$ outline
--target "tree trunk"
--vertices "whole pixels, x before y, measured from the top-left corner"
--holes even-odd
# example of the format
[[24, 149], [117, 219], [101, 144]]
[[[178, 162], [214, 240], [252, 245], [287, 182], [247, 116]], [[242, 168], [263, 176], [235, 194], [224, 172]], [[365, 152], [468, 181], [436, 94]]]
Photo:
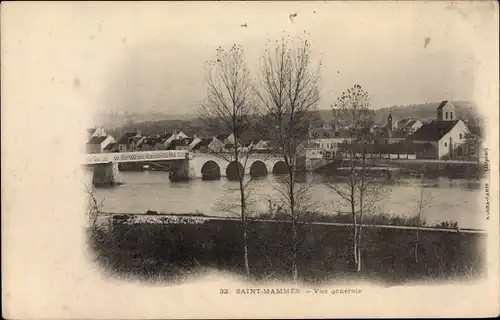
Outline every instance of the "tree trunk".
[[362, 239], [363, 217], [363, 208], [364, 193], [365, 181], [365, 171], [366, 159], [365, 155], [366, 153], [365, 149], [366, 147], [364, 146], [362, 158], [361, 176], [360, 197], [359, 201], [360, 205], [359, 228], [357, 235], [358, 239], [357, 240], [357, 272], [361, 271], [362, 258], [361, 257]]
[[[359, 272], [361, 271], [361, 265], [362, 261], [361, 259], [361, 255], [360, 242], [358, 245], [357, 254], [358, 258], [357, 259], [357, 267], [356, 271]], [[358, 232], [359, 236], [361, 233], [361, 229], [359, 233]]]
[[358, 263], [357, 248], [357, 230], [356, 215], [354, 199], [354, 193], [352, 189], [351, 196], [351, 204], [353, 228], [353, 250], [354, 266], [356, 267]]
[[289, 168], [290, 188], [290, 209], [292, 229], [292, 276], [294, 281], [297, 282], [298, 280], [297, 251], [297, 219], [295, 210], [294, 187], [293, 167]]
[[250, 275], [249, 261], [248, 256], [247, 230], [246, 211], [246, 202], [243, 183], [244, 173], [245, 172], [241, 173], [238, 158], [238, 151], [236, 146], [235, 153], [235, 158], [237, 169], [240, 193], [241, 214], [241, 218], [243, 233], [244, 257], [244, 267], [246, 275]]
[[419, 240], [419, 226], [417, 226], [416, 233], [416, 240], [415, 244], [414, 251], [415, 262], [418, 262], [418, 256]]
[[[360, 218], [359, 223], [357, 235], [357, 272], [360, 272], [361, 270], [361, 262], [362, 264], [361, 258], [362, 238], [362, 226], [363, 228], [362, 222], [363, 224], [362, 217], [362, 209], [359, 210], [361, 210], [360, 214]], [[363, 203], [361, 197], [360, 204], [361, 206]]]
[[297, 237], [296, 222], [292, 222], [292, 240], [293, 244], [292, 249], [293, 250], [292, 255], [292, 273], [293, 279], [296, 283], [298, 280], [298, 275], [297, 256]]
[[247, 234], [247, 230], [246, 221], [243, 221], [243, 232], [244, 250], [244, 263], [245, 273], [248, 275], [250, 275], [249, 261], [248, 257], [248, 253]]
[[356, 202], [355, 195], [355, 187], [356, 187], [354, 178], [355, 171], [355, 167], [354, 154], [351, 154], [351, 177], [350, 175], [351, 182], [350, 189], [351, 193], [350, 197], [352, 218], [353, 224], [353, 252], [354, 268], [356, 268], [358, 264], [358, 256], [357, 251], [358, 253], [357, 244], [357, 226], [356, 217], [355, 200]]
[[419, 240], [419, 231], [421, 224], [421, 217], [423, 205], [424, 197], [424, 190], [423, 187], [420, 191], [420, 198], [418, 203], [417, 222], [416, 235], [416, 239], [414, 249], [414, 254], [415, 262], [418, 262], [418, 258]]

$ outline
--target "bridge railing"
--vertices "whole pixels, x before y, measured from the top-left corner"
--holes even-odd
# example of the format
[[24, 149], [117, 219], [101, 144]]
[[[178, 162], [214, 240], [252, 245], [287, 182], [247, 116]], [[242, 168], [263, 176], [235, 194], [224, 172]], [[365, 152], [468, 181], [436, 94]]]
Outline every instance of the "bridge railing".
[[185, 150], [160, 150], [156, 151], [145, 151], [135, 152], [113, 153], [105, 153], [89, 154], [85, 155], [85, 164], [93, 164], [115, 162], [119, 163], [122, 162], [135, 162], [155, 160], [176, 160], [187, 159], [189, 153]]

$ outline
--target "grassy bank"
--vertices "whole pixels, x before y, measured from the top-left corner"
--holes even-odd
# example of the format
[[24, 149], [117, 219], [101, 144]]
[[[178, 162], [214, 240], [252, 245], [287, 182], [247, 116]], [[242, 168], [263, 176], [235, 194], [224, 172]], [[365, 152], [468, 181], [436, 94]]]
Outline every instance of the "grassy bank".
[[[399, 283], [411, 280], [439, 280], [480, 277], [484, 272], [485, 234], [430, 229], [419, 231], [420, 244], [418, 248], [419, 256], [418, 263], [414, 258], [416, 229], [408, 228], [365, 226], [363, 233], [363, 271], [354, 273], [351, 259], [352, 227], [348, 225], [334, 225], [326, 223], [310, 223], [306, 221], [299, 226], [299, 251], [298, 262], [301, 281], [310, 282], [319, 282], [327, 280], [366, 279], [391, 283]], [[243, 270], [242, 226], [240, 220], [204, 220], [200, 223], [128, 223], [118, 222], [110, 229], [90, 228], [89, 233], [89, 244], [96, 259], [106, 271], [122, 277], [137, 277], [147, 280], [159, 280], [180, 281], [187, 275], [209, 269], [214, 269], [239, 273]], [[277, 279], [290, 279], [291, 262], [290, 258], [291, 225], [287, 222], [254, 220], [248, 223], [249, 259], [252, 280]], [[339, 215], [338, 219], [347, 217]]]

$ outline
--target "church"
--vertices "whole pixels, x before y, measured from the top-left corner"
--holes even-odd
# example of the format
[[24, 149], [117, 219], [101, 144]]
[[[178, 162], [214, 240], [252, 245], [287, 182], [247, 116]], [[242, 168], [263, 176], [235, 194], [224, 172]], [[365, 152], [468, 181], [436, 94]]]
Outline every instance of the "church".
[[469, 130], [463, 121], [457, 118], [457, 114], [455, 106], [450, 101], [444, 101], [437, 107], [437, 119], [423, 125], [416, 131], [408, 137], [408, 140], [415, 144], [421, 144], [425, 146], [417, 153], [417, 158], [440, 159], [452, 159], [456, 156], [461, 155], [462, 149], [462, 145], [466, 142], [465, 137]]

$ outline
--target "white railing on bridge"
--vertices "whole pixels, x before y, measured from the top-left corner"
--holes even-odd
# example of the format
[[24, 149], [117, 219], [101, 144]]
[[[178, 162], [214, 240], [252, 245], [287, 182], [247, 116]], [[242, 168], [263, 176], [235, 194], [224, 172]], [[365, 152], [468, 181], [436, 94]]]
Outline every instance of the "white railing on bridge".
[[84, 164], [97, 164], [114, 162], [118, 163], [131, 162], [136, 162], [156, 160], [178, 160], [185, 159], [189, 156], [189, 152], [185, 150], [159, 150], [157, 151], [146, 151], [134, 152], [112, 153], [106, 153], [86, 154], [85, 157]]

